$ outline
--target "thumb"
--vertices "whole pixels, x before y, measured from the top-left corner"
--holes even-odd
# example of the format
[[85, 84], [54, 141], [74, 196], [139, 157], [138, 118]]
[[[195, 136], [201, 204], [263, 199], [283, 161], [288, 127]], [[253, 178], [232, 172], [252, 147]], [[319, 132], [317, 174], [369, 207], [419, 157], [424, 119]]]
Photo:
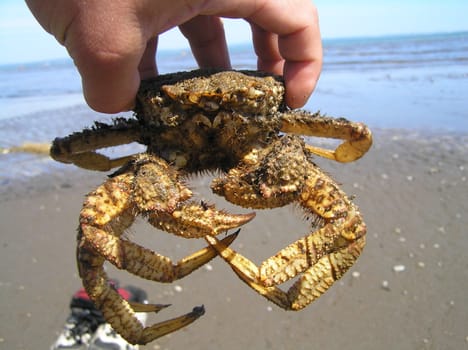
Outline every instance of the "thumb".
[[[82, 78], [83, 91], [87, 104], [96, 111], [108, 113], [115, 113], [133, 108], [135, 96], [140, 83], [140, 77], [138, 68], [147, 44], [138, 27], [120, 22], [116, 25], [110, 20], [94, 20], [89, 14], [76, 19], [70, 26], [65, 37], [64, 44], [73, 60]], [[100, 28], [95, 28], [98, 23]]]

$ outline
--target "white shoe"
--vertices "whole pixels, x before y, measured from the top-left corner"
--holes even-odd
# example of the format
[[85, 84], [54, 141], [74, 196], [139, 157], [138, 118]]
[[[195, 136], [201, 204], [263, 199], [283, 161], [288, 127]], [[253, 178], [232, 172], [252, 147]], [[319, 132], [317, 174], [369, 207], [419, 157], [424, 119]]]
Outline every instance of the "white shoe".
[[[73, 297], [70, 304], [71, 313], [67, 319], [62, 331], [50, 349], [51, 350], [70, 349], [68, 350], [87, 349], [97, 350], [102, 349], [129, 350], [137, 350], [139, 346], [130, 344], [114, 331], [110, 325], [105, 320], [101, 312], [94, 307], [94, 305], [82, 287]], [[137, 287], [132, 286], [128, 286], [122, 289], [118, 289], [120, 294], [126, 299], [133, 302], [143, 303], [147, 303], [147, 296], [145, 291]], [[147, 313], [136, 313], [135, 315], [144, 326], [147, 318]], [[118, 282], [114, 282], [116, 290]]]
[[[139, 349], [138, 345], [133, 345], [129, 343], [124, 339], [116, 332], [113, 329], [110, 324], [106, 323], [99, 326], [96, 331], [90, 342], [88, 349], [91, 350], [102, 350], [106, 349], [119, 350], [135, 350]], [[147, 318], [147, 313], [135, 313], [136, 316], [140, 321], [144, 326]]]
[[100, 315], [96, 313], [96, 311], [92, 309], [80, 308], [71, 308], [71, 314], [67, 319], [64, 328], [55, 342], [51, 347], [51, 350], [68, 349], [87, 349], [93, 335], [100, 324], [104, 321]]

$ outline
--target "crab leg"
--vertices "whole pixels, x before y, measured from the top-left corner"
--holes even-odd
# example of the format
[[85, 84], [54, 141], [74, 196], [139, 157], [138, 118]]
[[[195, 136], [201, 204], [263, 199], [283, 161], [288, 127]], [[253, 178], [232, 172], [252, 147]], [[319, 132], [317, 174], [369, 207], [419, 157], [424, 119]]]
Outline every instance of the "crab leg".
[[[365, 244], [366, 227], [358, 210], [338, 187], [333, 180], [323, 174], [319, 174], [319, 170], [310, 164], [307, 171], [308, 176], [298, 199], [301, 206], [308, 212], [319, 218], [316, 222], [320, 225], [319, 229], [289, 245], [262, 263], [259, 268], [252, 262], [232, 249], [225, 246], [214, 237], [206, 236], [205, 240], [212, 245], [240, 278], [252, 288], [265, 297], [279, 306], [287, 310], [298, 310], [303, 308], [320, 296], [353, 265], [360, 254]], [[299, 278], [286, 293], [276, 286], [298, 275]], [[288, 196], [288, 193], [277, 193], [278, 196]], [[259, 200], [253, 195], [252, 204]]]
[[359, 123], [349, 121], [343, 118], [339, 119], [325, 117], [318, 113], [312, 114], [305, 111], [297, 110], [282, 114], [282, 126], [281, 131], [299, 135], [311, 136], [340, 139], [345, 141], [334, 150], [330, 150], [309, 145], [305, 146], [309, 151], [320, 156], [340, 162], [350, 162], [359, 159], [368, 151], [372, 144], [372, 134], [365, 124]]
[[203, 306], [196, 307], [190, 312], [184, 315], [166, 321], [160, 322], [148, 327], [144, 327], [136, 317], [134, 312], [157, 312], [170, 305], [161, 305], [130, 303], [122, 298], [116, 290], [107, 283], [108, 278], [103, 269], [103, 259], [82, 246], [79, 250], [82, 259], [79, 261], [80, 271], [86, 270], [86, 273], [82, 275], [83, 282], [88, 294], [98, 309], [102, 311], [104, 317], [119, 334], [129, 342], [133, 344], [145, 344], [155, 339], [184, 327], [190, 324], [204, 314], [204, 310]]
[[[124, 167], [124, 172], [111, 178], [87, 197], [80, 215], [79, 239], [91, 246], [100, 255], [120, 269], [125, 269], [147, 279], [164, 282], [170, 282], [184, 276], [216, 256], [215, 251], [211, 248], [205, 248], [173, 265], [170, 259], [138, 245], [128, 240], [121, 239], [122, 233], [131, 225], [138, 214], [144, 215], [153, 226], [186, 238], [198, 238], [207, 235], [216, 235], [227, 230], [239, 227], [252, 219], [255, 214], [235, 215], [216, 210], [213, 206], [179, 203], [191, 197], [191, 191], [178, 182], [178, 174], [162, 159], [149, 156], [140, 156], [132, 163]], [[225, 239], [229, 245], [235, 237]], [[164, 182], [164, 185], [152, 182], [153, 180]]]
[[224, 211], [215, 209], [214, 206], [208, 206], [204, 204], [189, 203], [181, 206], [171, 213], [148, 213], [148, 222], [157, 228], [185, 238], [202, 238], [207, 235], [217, 235], [230, 229], [238, 228], [251, 220], [255, 217], [255, 213], [243, 214], [230, 214]]
[[[210, 246], [201, 249], [185, 257], [176, 263], [172, 263], [172, 259], [140, 246], [130, 241], [119, 238], [107, 233], [105, 230], [91, 226], [85, 225], [81, 225], [83, 240], [92, 240], [89, 244], [96, 253], [101, 256], [118, 268], [126, 270], [142, 278], [159, 282], [169, 283], [182, 278], [199, 268], [217, 256], [217, 251]], [[222, 244], [229, 246], [237, 236], [238, 231], [222, 239]], [[77, 258], [81, 261], [82, 257], [80, 253]]]
[[[210, 246], [204, 248], [173, 264], [170, 259], [122, 238], [122, 234], [131, 226], [138, 214], [146, 216], [153, 225], [188, 238], [220, 233], [224, 230], [237, 227], [251, 219], [253, 215], [230, 215], [206, 205], [197, 205], [185, 202], [191, 195], [191, 191], [179, 182], [178, 175], [164, 160], [150, 156], [139, 156], [112, 175], [110, 179], [87, 196], [81, 212], [78, 239], [77, 259], [80, 276], [87, 293], [115, 330], [131, 343], [145, 344], [161, 336], [181, 328], [193, 322], [205, 312], [203, 306], [196, 307], [190, 312], [177, 318], [143, 328], [133, 312], [157, 312], [167, 306], [163, 305], [146, 305], [126, 302], [108, 283], [103, 267], [104, 262], [108, 261], [118, 268], [127, 270], [143, 278], [163, 282], [171, 282], [187, 275], [218, 255], [216, 250]], [[219, 241], [224, 245], [229, 246], [237, 236], [237, 232]], [[196, 217], [193, 224], [189, 221]]]
[[66, 163], [71, 163], [81, 168], [100, 171], [106, 171], [124, 164], [133, 157], [129, 156], [113, 159], [96, 152], [97, 149], [131, 143], [137, 141], [140, 135], [140, 127], [136, 121], [123, 119], [118, 119], [111, 125], [97, 122], [94, 128], [75, 133], [69, 136], [62, 138], [56, 138], [53, 142], [50, 151], [50, 155], [54, 160]]
[[[280, 307], [286, 310], [299, 310], [305, 307], [325, 293], [328, 288], [346, 272], [354, 263], [360, 254], [365, 244], [365, 238], [362, 237], [352, 244], [345, 248], [340, 249], [321, 258], [312, 266], [306, 270], [287, 292], [285, 292], [275, 285], [269, 286], [262, 282], [260, 271], [255, 264], [232, 249], [223, 245], [216, 237], [208, 236], [204, 238], [213, 246], [239, 277], [242, 280], [255, 291]], [[282, 250], [277, 255], [269, 259], [265, 263], [274, 264], [280, 259], [284, 259]]]

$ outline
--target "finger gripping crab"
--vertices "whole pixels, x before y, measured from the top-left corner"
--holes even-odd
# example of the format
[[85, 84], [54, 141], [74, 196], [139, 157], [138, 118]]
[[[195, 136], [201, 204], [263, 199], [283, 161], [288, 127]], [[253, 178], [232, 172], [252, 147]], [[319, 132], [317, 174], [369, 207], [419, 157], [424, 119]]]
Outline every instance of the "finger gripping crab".
[[[297, 110], [289, 110], [283, 103], [284, 87], [279, 78], [252, 72], [198, 70], [160, 76], [156, 79], [142, 82], [137, 98], [134, 118], [118, 118], [111, 124], [96, 123], [94, 127], [54, 141], [51, 151], [53, 159], [88, 169], [105, 171], [120, 166], [103, 185], [87, 195], [79, 220], [77, 258], [80, 276], [89, 295], [114, 329], [130, 342], [142, 344], [188, 325], [204, 313], [203, 307], [197, 307], [185, 315], [144, 328], [135, 317], [134, 312], [157, 312], [167, 305], [134, 304], [123, 300], [108, 282], [103, 267], [105, 261], [144, 278], [161, 282], [171, 282], [187, 275], [219, 254], [245, 283], [272, 302], [287, 310], [300, 310], [321, 295], [354, 264], [365, 244], [366, 227], [357, 208], [330, 177], [320, 170], [312, 161], [313, 154], [346, 163], [359, 158], [372, 146], [371, 134], [365, 125]], [[239, 227], [253, 219], [254, 214], [233, 215], [206, 204], [191, 200], [192, 193], [182, 180], [188, 174], [220, 169], [222, 175], [212, 181], [212, 190], [232, 203], [249, 208], [273, 208], [296, 202], [310, 216], [315, 217], [313, 231], [266, 260], [259, 267], [229, 247], [238, 232], [219, 240], [217, 234]], [[155, 227], [185, 238], [203, 238], [209, 243], [206, 247], [175, 263], [168, 258], [135, 244], [122, 235], [139, 214]], [[147, 146], [147, 153], [112, 159], [97, 152], [98, 149], [136, 141]], [[334, 151], [307, 145], [299, 135], [333, 138], [344, 140]], [[297, 280], [285, 293], [277, 285], [297, 276]]]

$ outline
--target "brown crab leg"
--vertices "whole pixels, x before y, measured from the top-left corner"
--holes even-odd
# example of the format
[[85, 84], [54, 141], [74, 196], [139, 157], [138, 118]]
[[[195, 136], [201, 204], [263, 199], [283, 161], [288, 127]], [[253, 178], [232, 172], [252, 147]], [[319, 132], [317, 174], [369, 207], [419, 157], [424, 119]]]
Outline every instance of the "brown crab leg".
[[[126, 270], [142, 278], [159, 282], [169, 283], [182, 278], [205, 264], [217, 256], [217, 251], [210, 246], [201, 249], [187, 256], [174, 264], [171, 259], [146, 248], [140, 246], [130, 241], [121, 239], [107, 233], [103, 230], [99, 228], [85, 225], [81, 225], [82, 234], [85, 240], [93, 240], [87, 244], [91, 245], [96, 252], [118, 268]], [[228, 246], [232, 243], [237, 236], [238, 231], [221, 240], [222, 244]]]
[[[195, 225], [195, 232], [201, 231], [206, 234], [221, 233], [216, 230], [216, 224], [220, 227], [237, 227], [239, 223], [238, 217], [214, 210], [212, 206], [177, 203], [190, 197], [191, 192], [178, 182], [177, 173], [171, 172], [164, 161], [148, 156], [141, 156], [118, 171], [102, 185], [88, 195], [81, 211], [78, 239], [77, 261], [83, 284], [90, 297], [114, 329], [131, 343], [144, 344], [156, 338], [181, 328], [193, 322], [204, 313], [203, 307], [196, 307], [190, 312], [182, 316], [144, 328], [134, 315], [134, 311], [159, 311], [166, 305], [147, 305], [128, 303], [108, 284], [103, 268], [104, 261], [108, 261], [121, 269], [125, 269], [144, 278], [165, 282], [169, 282], [183, 277], [218, 255], [216, 250], [210, 246], [197, 251], [175, 264], [167, 258], [120, 237], [140, 213], [155, 220], [161, 212], [153, 208], [163, 208], [165, 213], [178, 219], [184, 216], [184, 207], [190, 213], [202, 216], [205, 225], [204, 230]], [[236, 233], [222, 239], [222, 244], [230, 245], [236, 237]], [[160, 183], [152, 183], [153, 178], [161, 179], [165, 175], [166, 186], [161, 188]], [[159, 176], [148, 176], [151, 170], [156, 171]], [[169, 204], [168, 192], [175, 199]], [[197, 233], [188, 233], [186, 237], [194, 237]], [[191, 226], [187, 225], [186, 229], [190, 232]], [[249, 215], [240, 217], [251, 219]], [[182, 212], [176, 213], [174, 207]]]
[[148, 213], [148, 222], [155, 227], [182, 237], [189, 238], [202, 238], [207, 235], [217, 235], [228, 230], [237, 228], [252, 220], [255, 216], [254, 212], [246, 214], [230, 214], [222, 210], [218, 210], [213, 206], [208, 206], [204, 204], [200, 205], [192, 202], [182, 205], [174, 211], [170, 213]]
[[[126, 302], [107, 282], [107, 277], [103, 269], [103, 262], [109, 261], [119, 268], [128, 270], [144, 278], [167, 282], [183, 277], [218, 255], [216, 250], [211, 247], [204, 248], [192, 254], [173, 265], [170, 259], [160, 255], [126, 240], [119, 239], [121, 235], [134, 221], [135, 209], [131, 206], [127, 180], [132, 177], [125, 174], [110, 179], [88, 197], [81, 214], [81, 223], [79, 228], [77, 257], [80, 275], [84, 286], [90, 297], [114, 329], [128, 341], [135, 344], [145, 344], [157, 338], [186, 326], [194, 321], [204, 314], [204, 307], [195, 307], [191, 312], [176, 318], [155, 324], [149, 327], [143, 327], [135, 316], [133, 312], [158, 312], [166, 305], [146, 305]], [[230, 245], [236, 237], [237, 232], [224, 238], [221, 242], [226, 245]], [[104, 211], [99, 213], [96, 208]]]
[[311, 152], [320, 156], [340, 162], [350, 162], [359, 159], [368, 151], [372, 144], [372, 134], [365, 124], [359, 123], [349, 121], [343, 118], [339, 119], [330, 118], [320, 115], [319, 113], [311, 114], [305, 111], [293, 111], [282, 115], [282, 126], [281, 131], [294, 134], [338, 139], [345, 140], [334, 150], [330, 150], [318, 147], [307, 145], [306, 148]]
[[70, 162], [79, 167], [85, 169], [97, 171], [108, 171], [114, 168], [119, 167], [123, 165], [132, 159], [134, 155], [111, 159], [106, 156], [96, 152], [87, 152], [74, 155], [70, 155], [68, 158]]
[[196, 307], [190, 312], [181, 316], [166, 321], [160, 322], [145, 328], [135, 316], [135, 312], [158, 312], [169, 305], [162, 305], [130, 303], [122, 298], [116, 290], [107, 283], [108, 278], [104, 271], [102, 264], [104, 260], [86, 248], [80, 246], [79, 251], [81, 255], [79, 262], [80, 271], [87, 272], [81, 276], [88, 294], [95, 304], [98, 309], [102, 311], [105, 318], [118, 333], [129, 342], [133, 344], [145, 344], [155, 339], [184, 327], [195, 321], [204, 314], [204, 310], [203, 306]]
[[226, 246], [219, 240], [215, 237], [211, 236], [206, 236], [205, 239], [231, 267], [233, 270], [239, 277], [243, 281], [254, 290], [277, 305], [285, 309], [290, 309], [287, 294], [277, 287], [275, 286], [267, 287], [260, 283], [258, 277], [260, 275], [258, 267], [251, 261], [232, 249]]
[[[299, 310], [305, 307], [325, 293], [325, 291], [351, 267], [360, 254], [365, 244], [365, 237], [362, 237], [346, 248], [340, 249], [321, 258], [312, 266], [306, 270], [287, 292], [283, 291], [275, 285], [268, 286], [260, 280], [260, 273], [258, 268], [255, 264], [232, 249], [223, 245], [216, 237], [204, 237], [218, 252], [238, 276], [242, 280], [255, 291], [280, 307], [286, 310]], [[284, 259], [281, 251], [274, 257], [280, 257]], [[270, 262], [279, 260], [269, 258]]]
[[[133, 222], [140, 211], [139, 206], [133, 201], [132, 190], [135, 179], [132, 172], [127, 172], [111, 178], [89, 195], [84, 204], [80, 217], [79, 240], [90, 246], [100, 255], [120, 269], [125, 269], [143, 278], [163, 282], [170, 282], [180, 278], [201, 266], [216, 256], [215, 250], [209, 246], [191, 255], [174, 265], [170, 259], [120, 237]], [[189, 204], [182, 204], [176, 211], [168, 212], [149, 211], [144, 213], [150, 223], [159, 228], [186, 238], [199, 237], [207, 235], [215, 235], [232, 228], [237, 228], [253, 218], [255, 214], [237, 215], [232, 215], [217, 210], [212, 206]], [[236, 238], [235, 234], [224, 239], [228, 245]], [[147, 194], [152, 192], [147, 186]], [[180, 190], [185, 194], [185, 189]], [[156, 166], [154, 162], [150, 164]]]
[[[255, 264], [232, 249], [224, 245], [214, 237], [205, 236], [205, 240], [213, 246], [241, 279], [257, 292], [284, 309], [289, 310], [298, 310], [303, 308], [320, 296], [353, 265], [360, 254], [365, 244], [366, 227], [357, 208], [347, 198], [332, 179], [312, 173], [319, 171], [310, 166], [309, 172], [311, 176], [307, 179], [299, 201], [302, 207], [308, 211], [320, 217], [323, 223], [319, 229], [291, 244], [263, 262], [259, 269]], [[284, 292], [276, 286], [300, 274], [302, 274], [288, 291]]]
[[131, 143], [137, 141], [140, 135], [140, 127], [136, 121], [119, 119], [112, 125], [101, 123], [97, 124], [93, 129], [86, 130], [78, 132], [63, 138], [56, 138], [53, 142], [50, 151], [50, 155], [54, 160], [65, 163], [71, 163], [79, 167], [92, 170], [103, 171], [107, 171], [111, 169], [122, 165], [130, 160], [131, 156], [112, 159], [95, 151], [99, 149]]
[[203, 306], [196, 307], [190, 312], [184, 315], [165, 321], [156, 324], [150, 327], [144, 328], [140, 337], [137, 344], [146, 344], [160, 337], [170, 333], [178, 330], [192, 323], [204, 314], [205, 310]]

